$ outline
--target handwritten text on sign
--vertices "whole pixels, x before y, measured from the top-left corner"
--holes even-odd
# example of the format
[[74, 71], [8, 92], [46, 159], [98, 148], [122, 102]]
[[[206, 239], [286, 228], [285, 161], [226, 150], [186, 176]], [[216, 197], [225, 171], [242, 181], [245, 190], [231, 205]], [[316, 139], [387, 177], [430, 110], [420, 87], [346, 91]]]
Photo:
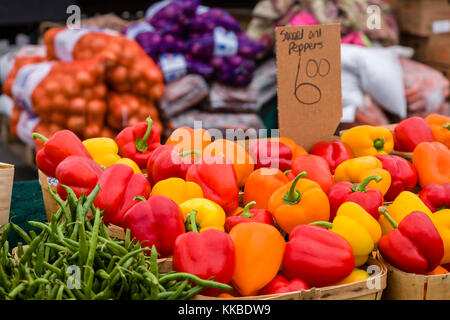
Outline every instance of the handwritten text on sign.
[[340, 32], [339, 25], [322, 25], [320, 26], [288, 27], [280, 27], [276, 29], [278, 79], [279, 123], [281, 134], [291, 138], [307, 149], [321, 138], [326, 139], [333, 134], [342, 115], [340, 72]]

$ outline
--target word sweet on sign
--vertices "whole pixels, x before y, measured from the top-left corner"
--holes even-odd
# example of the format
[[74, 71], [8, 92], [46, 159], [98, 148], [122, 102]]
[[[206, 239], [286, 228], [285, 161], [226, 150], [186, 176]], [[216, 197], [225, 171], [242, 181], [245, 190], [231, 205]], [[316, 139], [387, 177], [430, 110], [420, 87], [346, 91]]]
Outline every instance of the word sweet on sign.
[[320, 140], [329, 140], [333, 135], [342, 116], [340, 45], [340, 26], [337, 24], [327, 25], [292, 27], [276, 27], [276, 49], [278, 73], [278, 108], [280, 135], [291, 138], [297, 143], [307, 149]]

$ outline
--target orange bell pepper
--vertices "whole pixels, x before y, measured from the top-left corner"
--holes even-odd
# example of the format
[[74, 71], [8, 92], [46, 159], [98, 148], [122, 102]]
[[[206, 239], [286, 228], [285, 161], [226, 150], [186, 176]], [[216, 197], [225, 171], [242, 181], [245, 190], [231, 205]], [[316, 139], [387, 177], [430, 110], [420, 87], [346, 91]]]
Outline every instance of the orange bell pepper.
[[267, 285], [277, 274], [281, 265], [286, 244], [284, 239], [276, 228], [268, 224], [256, 223], [243, 223], [234, 227], [229, 234], [233, 242], [235, 249], [235, 269], [232, 280], [234, 286], [241, 295], [246, 296], [255, 295], [261, 289]]
[[450, 182], [450, 151], [446, 146], [439, 142], [421, 142], [415, 149], [413, 153], [413, 163], [416, 168], [420, 184], [422, 188], [429, 184], [442, 184]]
[[204, 129], [194, 129], [187, 127], [179, 127], [171, 133], [165, 144], [170, 145], [178, 146], [181, 152], [193, 150], [203, 151], [205, 147], [211, 143], [211, 137], [208, 131]]
[[292, 161], [299, 156], [302, 155], [308, 154], [308, 152], [302, 147], [296, 144], [292, 139], [285, 137], [280, 137], [278, 138], [270, 138], [267, 140], [272, 141], [277, 141], [281, 142], [290, 148], [292, 153]]
[[216, 155], [223, 156], [229, 160], [233, 164], [235, 171], [239, 188], [245, 185], [247, 179], [251, 173], [254, 169], [254, 163], [251, 157], [244, 147], [230, 140], [222, 139], [218, 139], [213, 142], [206, 147], [203, 151], [205, 156], [212, 155]]
[[304, 179], [306, 172], [302, 172], [291, 182], [276, 190], [269, 199], [268, 204], [268, 209], [278, 223], [279, 227], [287, 233], [291, 233], [292, 229], [301, 224], [308, 224], [317, 221], [328, 221], [330, 217], [330, 204], [327, 196], [318, 183], [308, 179]]
[[450, 148], [450, 118], [444, 115], [436, 114], [431, 114], [425, 118], [426, 122], [430, 125], [435, 140], [442, 143], [448, 147], [446, 148]]
[[268, 209], [268, 201], [273, 192], [290, 182], [288, 178], [287, 178], [285, 174], [278, 169], [274, 168], [269, 169], [265, 168], [261, 168], [252, 172], [248, 178], [244, 188], [244, 204], [246, 205], [253, 200], [257, 203], [252, 208], [259, 209]]

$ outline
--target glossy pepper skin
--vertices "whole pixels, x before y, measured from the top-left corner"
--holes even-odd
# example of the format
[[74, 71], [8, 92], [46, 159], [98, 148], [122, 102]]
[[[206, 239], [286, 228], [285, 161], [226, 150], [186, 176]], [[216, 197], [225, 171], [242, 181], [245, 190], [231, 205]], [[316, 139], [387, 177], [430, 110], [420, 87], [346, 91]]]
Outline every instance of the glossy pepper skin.
[[302, 172], [291, 182], [280, 188], [275, 191], [270, 198], [268, 204], [268, 209], [277, 222], [280, 228], [289, 234], [297, 225], [306, 224], [316, 221], [329, 221], [330, 209], [328, 198], [317, 183], [309, 179], [305, 179], [306, 173]]
[[379, 176], [369, 176], [360, 183], [353, 184], [345, 181], [334, 184], [330, 189], [327, 194], [330, 204], [330, 220], [333, 220], [339, 207], [345, 202], [352, 202], [357, 204], [364, 208], [367, 212], [377, 220], [379, 217], [378, 207], [383, 205], [384, 201], [383, 197], [380, 191], [372, 188], [367, 188], [367, 184], [374, 180], [378, 180], [382, 178]]
[[[226, 216], [224, 210], [216, 203], [210, 200], [201, 198], [194, 198], [185, 201], [179, 205], [183, 213], [183, 217], [186, 224], [187, 230], [191, 230], [198, 229], [200, 233], [201, 233], [209, 229], [216, 229], [224, 232], [224, 228], [225, 220]], [[195, 212], [195, 219], [191, 219], [191, 215]], [[196, 226], [191, 225], [192, 222], [195, 222]]]
[[287, 178], [285, 174], [278, 169], [274, 168], [269, 169], [265, 168], [260, 168], [252, 172], [246, 182], [244, 189], [244, 205], [254, 201], [256, 202], [254, 206], [255, 209], [268, 209], [268, 201], [273, 192], [290, 182], [288, 178]]
[[366, 271], [361, 269], [355, 268], [351, 274], [342, 280], [335, 284], [338, 285], [348, 284], [352, 283], [365, 280], [369, 278], [370, 276]]
[[178, 236], [184, 233], [185, 229], [182, 211], [176, 203], [167, 197], [157, 195], [149, 198], [148, 200], [139, 202], [130, 208], [124, 215], [125, 227], [130, 229], [131, 237], [139, 241], [143, 242], [143, 246], [151, 248], [154, 244], [161, 257], [168, 257], [172, 255], [175, 242]]
[[263, 139], [254, 142], [250, 144], [249, 149], [249, 153], [253, 160], [255, 164], [255, 169], [264, 168], [277, 168], [284, 172], [285, 171], [291, 169], [292, 163], [292, 152], [290, 148], [282, 142], [265, 140]]
[[218, 139], [211, 143], [202, 151], [205, 156], [223, 156], [232, 163], [235, 171], [237, 182], [239, 188], [244, 186], [249, 176], [254, 169], [254, 163], [251, 157], [244, 147], [238, 143], [234, 142], [230, 140], [222, 139]]
[[302, 147], [296, 144], [292, 139], [285, 137], [280, 137], [276, 138], [271, 138], [267, 139], [268, 141], [275, 142], [280, 142], [287, 146], [291, 149], [292, 155], [292, 161], [296, 158], [301, 155], [307, 154], [307, 151]]
[[149, 158], [147, 166], [148, 179], [153, 185], [162, 180], [174, 177], [185, 179], [187, 171], [194, 162], [190, 156], [192, 154], [196, 153], [197, 157], [201, 154], [197, 151], [191, 151], [181, 152], [178, 147], [169, 145], [161, 145], [153, 151]]
[[423, 201], [432, 212], [438, 211], [444, 209], [450, 209], [450, 182], [445, 184], [429, 184], [423, 188], [419, 194], [420, 199]]
[[187, 182], [180, 178], [167, 178], [169, 179], [162, 180], [155, 184], [152, 189], [151, 195], [162, 195], [167, 197], [173, 200], [179, 205], [185, 201], [195, 198], [203, 198], [203, 192], [201, 188], [197, 183], [191, 182]]
[[334, 140], [332, 141], [322, 141], [317, 143], [311, 148], [310, 153], [319, 156], [325, 160], [328, 164], [330, 168], [331, 173], [334, 174], [336, 167], [341, 163], [352, 158], [353, 158], [353, 153], [348, 145], [347, 145], [340, 140]]
[[120, 226], [124, 227], [124, 215], [129, 208], [130, 208], [140, 201], [135, 198], [137, 195], [146, 199], [150, 196], [151, 186], [143, 174], [135, 174], [130, 167], [123, 164], [115, 164], [105, 169], [98, 182], [101, 189], [94, 201], [94, 205], [101, 210], [106, 210], [102, 218], [105, 224], [111, 223]]
[[201, 163], [194, 163], [188, 170], [186, 176], [186, 181], [191, 181], [199, 184], [203, 191], [204, 197], [220, 205], [225, 211], [227, 215], [231, 215], [238, 206], [239, 204], [239, 191], [236, 176], [233, 165], [223, 157], [215, 156], [203, 156]]
[[385, 155], [391, 153], [394, 147], [394, 142], [392, 133], [387, 129], [383, 127], [378, 127], [366, 125], [354, 127], [344, 132], [341, 137], [341, 141], [349, 146], [355, 157], [380, 155]]
[[354, 261], [355, 259], [350, 244], [343, 238], [335, 233], [320, 227], [311, 225], [298, 225], [289, 236], [289, 241], [286, 245], [286, 248], [283, 259], [283, 266], [282, 273], [289, 279], [293, 279], [298, 278], [303, 280], [311, 287], [320, 287], [330, 285], [340, 281], [351, 274], [355, 266]]
[[274, 227], [270, 225], [259, 223], [243, 223], [234, 227], [229, 234], [232, 239], [235, 249], [235, 269], [232, 281], [234, 286], [241, 295], [246, 296], [251, 296], [256, 294], [271, 281], [277, 275], [282, 261], [286, 243], [278, 230]]
[[431, 128], [427, 122], [423, 118], [417, 117], [411, 117], [400, 122], [395, 128], [393, 133], [395, 150], [403, 152], [413, 152], [416, 146], [422, 142], [433, 142], [434, 139]]
[[419, 182], [422, 188], [429, 184], [439, 184], [450, 183], [450, 150], [440, 142], [423, 142], [416, 147], [413, 153], [413, 163], [416, 168], [418, 174]]
[[58, 180], [57, 192], [64, 201], [67, 197], [67, 192], [62, 185], [65, 185], [69, 187], [73, 190], [77, 197], [79, 197], [83, 194], [88, 195], [94, 189], [98, 182], [99, 178], [103, 173], [103, 171], [100, 167], [94, 160], [81, 156], [68, 156], [60, 163], [56, 169], [56, 177]]
[[121, 158], [118, 154], [119, 149], [116, 143], [113, 139], [105, 137], [99, 137], [97, 138], [93, 138], [87, 139], [82, 142], [96, 163], [97, 162], [100, 166], [108, 167], [114, 164]]
[[406, 272], [421, 274], [425, 274], [438, 266], [444, 254], [444, 247], [442, 239], [432, 221], [425, 213], [419, 211], [415, 211], [406, 216], [399, 224], [388, 215], [386, 210], [382, 210], [382, 212], [394, 227], [394, 230], [383, 236], [378, 243], [378, 248], [382, 256], [387, 262], [400, 269]]
[[49, 139], [37, 133], [32, 133], [32, 138], [37, 139], [38, 138], [45, 142], [43, 148], [36, 153], [36, 163], [39, 169], [49, 177], [56, 177], [56, 169], [59, 163], [69, 156], [79, 156], [91, 159], [93, 159], [81, 141], [74, 133], [69, 130], [59, 130]]
[[119, 155], [125, 158], [129, 158], [136, 162], [140, 169], [146, 168], [148, 160], [153, 150], [157, 148], [160, 144], [160, 134], [158, 129], [153, 125], [151, 118], [147, 118], [146, 122], [141, 122], [133, 126], [124, 128], [116, 137], [115, 140], [119, 148]]
[[187, 127], [183, 126], [178, 128], [173, 131], [167, 140], [165, 144], [168, 145], [177, 146], [180, 152], [184, 152], [192, 150], [197, 150], [201, 152], [203, 151], [205, 147], [211, 143], [211, 137], [208, 131], [203, 129], [194, 129]]
[[321, 187], [324, 192], [327, 192], [334, 183], [334, 180], [329, 167], [328, 163], [322, 158], [318, 156], [311, 154], [297, 156], [292, 163], [292, 171], [287, 173], [287, 177], [292, 180], [300, 173], [304, 171], [307, 173], [308, 179], [312, 180], [318, 183]]
[[257, 295], [264, 295], [279, 294], [304, 290], [310, 289], [307, 283], [300, 279], [293, 279], [290, 281], [281, 275], [277, 275], [274, 279], [261, 290]]
[[383, 169], [382, 162], [373, 156], [364, 156], [361, 157], [350, 159], [341, 163], [336, 169], [334, 177], [336, 182], [347, 181], [355, 183], [360, 183], [368, 177], [371, 176], [380, 176], [382, 179], [378, 181], [373, 180], [366, 186], [379, 190], [383, 196], [386, 194], [390, 187], [392, 178], [387, 170]]
[[403, 191], [409, 191], [413, 190], [416, 185], [418, 181], [417, 174], [415, 167], [409, 161], [404, 158], [394, 155], [379, 155], [375, 157], [382, 162], [383, 169], [387, 170], [391, 176], [391, 184], [387, 192], [384, 197], [386, 201], [392, 201]]
[[241, 223], [247, 223], [256, 222], [268, 224], [273, 226], [274, 224], [273, 218], [269, 211], [262, 209], [250, 209], [250, 207], [256, 203], [254, 201], [247, 204], [241, 212], [236, 214], [237, 215], [227, 217], [225, 223], [225, 231], [230, 232], [233, 227]]
[[435, 140], [441, 143], [450, 148], [450, 117], [438, 114], [432, 114], [424, 118], [430, 126]]
[[381, 228], [376, 220], [360, 206], [358, 204], [351, 202], [344, 202], [339, 208], [337, 214], [332, 223], [328, 222], [313, 222], [312, 225], [322, 226], [327, 228], [344, 238], [351, 245], [355, 259], [355, 266], [362, 266], [367, 260], [369, 255], [373, 250], [375, 245], [379, 240], [381, 236]]
[[[235, 253], [233, 241], [227, 233], [214, 229], [209, 229], [201, 233], [194, 227], [194, 230], [181, 235], [176, 238], [173, 255], [173, 269], [178, 272], [184, 272], [193, 274], [201, 278], [206, 280], [214, 277], [215, 281], [227, 284], [231, 281], [234, 272], [235, 264]], [[201, 293], [208, 295], [214, 294], [217, 291], [209, 289]], [[190, 214], [193, 221], [190, 225], [195, 225], [195, 215]]]
[[[402, 221], [407, 215], [414, 211], [420, 211], [430, 216], [433, 214], [430, 210], [417, 195], [409, 191], [402, 191], [397, 197], [393, 202], [393, 203], [387, 206], [388, 214], [398, 223]], [[387, 220], [385, 216], [380, 215], [378, 221], [382, 229], [383, 236], [393, 230], [392, 224]]]
[[440, 263], [442, 265], [450, 263], [450, 209], [444, 209], [434, 213], [431, 217], [434, 225], [437, 229], [443, 241], [444, 249], [444, 254]]

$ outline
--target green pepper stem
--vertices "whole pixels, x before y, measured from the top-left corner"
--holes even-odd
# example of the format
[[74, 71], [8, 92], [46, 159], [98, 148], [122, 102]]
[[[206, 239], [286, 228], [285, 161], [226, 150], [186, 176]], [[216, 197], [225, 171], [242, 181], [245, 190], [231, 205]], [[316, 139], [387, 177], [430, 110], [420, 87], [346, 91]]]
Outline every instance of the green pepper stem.
[[137, 151], [142, 152], [147, 151], [148, 147], [147, 141], [151, 133], [152, 128], [152, 124], [153, 122], [151, 118], [149, 116], [146, 120], [148, 126], [144, 136], [140, 140], [139, 138], [135, 140], [135, 143]]
[[299, 173], [292, 182], [292, 183], [289, 190], [285, 195], [283, 198], [284, 203], [287, 204], [291, 205], [295, 204], [299, 202], [301, 198], [301, 194], [300, 191], [295, 189], [296, 187], [297, 182], [302, 178], [306, 177], [307, 174], [306, 171], [302, 171], [304, 172]]
[[395, 229], [399, 228], [398, 227], [398, 223], [388, 214], [388, 210], [387, 207], [383, 206], [380, 206], [378, 209], [379, 213], [383, 215], [389, 222], [393, 227]]
[[190, 150], [186, 151], [179, 153], [179, 156], [183, 158], [186, 156], [193, 154], [197, 157], [200, 157], [201, 156], [201, 152], [197, 150]]
[[146, 201], [147, 199], [145, 197], [141, 196], [137, 195], [139, 196], [136, 196], [132, 199], [135, 200], [142, 201]]
[[328, 229], [332, 229], [333, 225], [331, 222], [323, 221], [318, 221], [310, 223], [310, 225], [313, 225], [322, 227], [326, 227]]
[[253, 217], [253, 214], [249, 213], [249, 211], [250, 207], [256, 204], [256, 202], [254, 201], [249, 202], [247, 205], [246, 204], [241, 215], [238, 216], [241, 217], [246, 217], [250, 218]]
[[450, 123], [446, 123], [442, 126], [448, 130], [450, 130]]
[[373, 146], [374, 146], [377, 151], [379, 151], [383, 150], [385, 142], [385, 138], [383, 137], [384, 138], [374, 140]]
[[196, 224], [196, 219], [195, 219], [197, 214], [197, 210], [192, 210], [190, 214], [189, 213], [190, 218], [190, 222], [191, 226], [193, 232], [197, 232], [197, 233], [199, 232]]
[[382, 177], [377, 175], [372, 175], [374, 176], [369, 176], [364, 179], [360, 184], [356, 185], [352, 185], [351, 188], [353, 192], [358, 192], [356, 191], [362, 192], [366, 192], [367, 190], [366, 188], [369, 183], [374, 180], [378, 183], [381, 179], [382, 181]]
[[30, 136], [34, 139], [38, 138], [42, 140], [44, 143], [48, 141], [48, 138], [44, 136], [43, 135], [36, 132], [35, 132]]
[[287, 169], [289, 170], [286, 170], [282, 173], [285, 175], [287, 175], [290, 171], [291, 173], [292, 169]]

